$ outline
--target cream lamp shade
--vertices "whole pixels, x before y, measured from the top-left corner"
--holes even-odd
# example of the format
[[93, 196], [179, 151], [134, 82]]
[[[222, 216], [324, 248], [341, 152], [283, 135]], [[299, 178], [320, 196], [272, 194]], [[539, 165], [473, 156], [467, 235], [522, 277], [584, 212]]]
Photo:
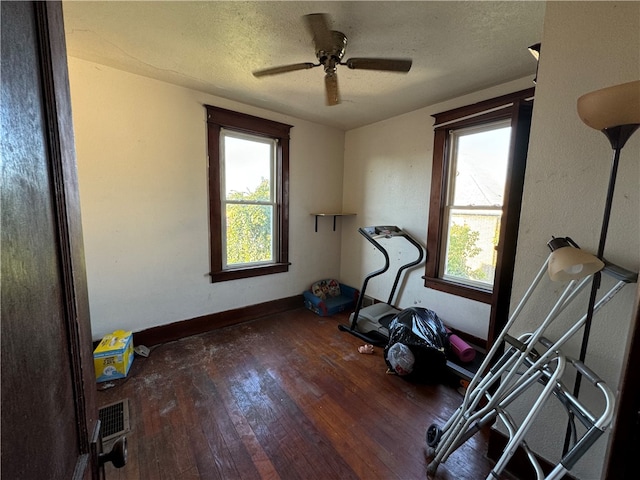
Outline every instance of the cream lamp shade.
[[600, 130], [625, 125], [640, 124], [640, 80], [630, 82], [590, 92], [578, 98], [577, 105], [578, 115], [585, 124], [595, 129]]
[[597, 272], [604, 268], [604, 262], [595, 256], [580, 249], [570, 243], [570, 239], [564, 238], [554, 238], [548, 243], [549, 247], [552, 251], [549, 258], [548, 269], [548, 273], [552, 281], [566, 281], [580, 279]]

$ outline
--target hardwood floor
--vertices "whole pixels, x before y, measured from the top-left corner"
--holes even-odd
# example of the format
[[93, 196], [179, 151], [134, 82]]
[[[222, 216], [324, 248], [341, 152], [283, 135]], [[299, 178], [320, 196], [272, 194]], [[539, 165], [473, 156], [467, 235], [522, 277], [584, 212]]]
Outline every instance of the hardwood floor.
[[[171, 342], [154, 348], [148, 358], [136, 357], [128, 377], [114, 387], [100, 392], [97, 401], [103, 406], [128, 397], [130, 405], [131, 431], [128, 435], [129, 459], [125, 468], [115, 469], [109, 463], [106, 470], [107, 480], [170, 479], [426, 479], [426, 462], [424, 456], [425, 430], [432, 423], [443, 424], [463, 398], [454, 388], [443, 385], [416, 385], [387, 373], [381, 347], [371, 355], [359, 354], [356, 348], [364, 342], [337, 329], [338, 322], [346, 322], [346, 316], [321, 318], [303, 308]], [[451, 456], [438, 470], [438, 480], [460, 480], [485, 478], [492, 464], [484, 457], [488, 437], [483, 433], [475, 436]]]

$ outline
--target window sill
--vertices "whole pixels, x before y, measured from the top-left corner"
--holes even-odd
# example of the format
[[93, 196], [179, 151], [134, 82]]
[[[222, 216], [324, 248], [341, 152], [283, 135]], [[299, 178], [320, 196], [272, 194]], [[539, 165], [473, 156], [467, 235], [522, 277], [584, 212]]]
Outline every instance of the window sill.
[[280, 263], [276, 264], [271, 264], [252, 267], [223, 270], [210, 273], [211, 281], [213, 283], [239, 279], [248, 278], [279, 273], [288, 272], [289, 263]]
[[491, 304], [492, 300], [492, 292], [445, 280], [438, 278], [423, 277], [425, 281], [425, 287], [462, 297], [483, 303]]

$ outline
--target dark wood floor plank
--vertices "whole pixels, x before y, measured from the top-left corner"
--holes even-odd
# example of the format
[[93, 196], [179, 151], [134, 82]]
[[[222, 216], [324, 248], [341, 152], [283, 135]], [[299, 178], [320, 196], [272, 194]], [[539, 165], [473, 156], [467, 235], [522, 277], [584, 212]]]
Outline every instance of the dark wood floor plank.
[[[182, 411], [185, 424], [190, 427], [189, 442], [193, 455], [194, 462], [203, 478], [223, 478], [219, 470], [219, 462], [220, 454], [215, 449], [211, 447], [210, 439], [207, 434], [210, 430], [215, 433], [215, 424], [208, 415], [202, 416], [199, 411], [199, 404], [202, 400], [198, 396], [193, 394], [194, 388], [191, 382], [181, 383], [177, 385], [177, 395], [179, 399], [180, 410]], [[187, 377], [192, 381], [192, 377]]]
[[[379, 395], [375, 396], [372, 400], [381, 402], [380, 407], [382, 412], [392, 412], [395, 417], [392, 422], [384, 422], [385, 425], [402, 421], [405, 429], [409, 429], [413, 433], [424, 436], [428, 425], [421, 425], [414, 420], [426, 410], [433, 414], [435, 423], [443, 425], [463, 398], [453, 389], [423, 389], [418, 393], [418, 387], [396, 376], [382, 374], [386, 369], [382, 354], [383, 348], [376, 348], [374, 355], [363, 355], [352, 353], [340, 360], [325, 353], [327, 349], [321, 348], [318, 354], [323, 356], [326, 362], [337, 363], [341, 360], [347, 360], [353, 366], [366, 364], [369, 371], [362, 375], [356, 375], [354, 379], [355, 392], [368, 392], [375, 388], [379, 393], [384, 391], [391, 392], [401, 389], [410, 402], [405, 402], [402, 409], [395, 408], [387, 400], [393, 396]], [[333, 329], [332, 337], [344, 335], [350, 338], [355, 352], [358, 345], [362, 344], [361, 340], [344, 333], [339, 333], [336, 327], [337, 323], [329, 326]], [[344, 377], [336, 380], [343, 385], [349, 380]], [[478, 445], [476, 438], [468, 442], [470, 446]], [[344, 368], [338, 366], [333, 372], [344, 372]], [[330, 318], [323, 323], [332, 323]], [[482, 440], [479, 445], [484, 445]]]
[[[385, 376], [384, 362], [380, 357], [376, 359], [371, 356], [361, 356], [362, 361], [370, 363], [374, 360], [378, 367], [355, 377], [340, 374], [345, 372], [344, 358], [340, 359], [326, 353], [321, 348], [317, 354], [324, 363], [322, 374], [315, 379], [315, 383], [321, 387], [327, 394], [332, 396], [334, 403], [341, 405], [351, 405], [353, 412], [344, 412], [350, 417], [342, 420], [350, 423], [352, 429], [363, 430], [358, 437], [371, 437], [377, 444], [368, 449], [393, 451], [395, 447], [394, 438], [398, 433], [393, 430], [399, 428], [403, 431], [415, 427], [415, 417], [408, 419], [405, 425], [397, 425], [402, 418], [404, 410], [391, 403], [375, 404], [383, 396], [370, 396], [371, 389], [380, 388], [381, 384], [404, 382], [401, 378]], [[411, 460], [420, 459], [422, 454], [421, 448], [415, 448], [408, 452], [393, 452], [403, 461], [409, 461], [407, 457], [416, 454]], [[369, 430], [367, 426], [374, 424], [379, 425], [375, 430]], [[306, 372], [301, 372], [299, 376], [305, 376]], [[360, 354], [350, 354], [351, 357]]]
[[[148, 359], [136, 358], [129, 377], [99, 395], [101, 406], [129, 397], [132, 431], [128, 434], [130, 458], [123, 470], [107, 466], [107, 480], [177, 479], [181, 480], [210, 479], [260, 479], [264, 480], [363, 479], [400, 480], [425, 478], [424, 437], [430, 423], [444, 424], [463, 398], [454, 389], [445, 385], [417, 385], [387, 374], [381, 348], [376, 348], [374, 355], [361, 355], [356, 349], [363, 341], [337, 329], [337, 324], [346, 322], [346, 315], [322, 318], [302, 308], [168, 343], [154, 348]], [[484, 457], [487, 440], [482, 431], [455, 452], [439, 470], [439, 480], [475, 480], [486, 476], [492, 464]]]
[[[224, 406], [230, 422], [251, 459], [256, 471], [257, 476], [245, 478], [259, 478], [267, 480], [275, 480], [280, 478], [270, 458], [261, 446], [259, 441], [249, 422], [235, 402], [231, 393], [228, 388], [220, 388], [220, 394], [221, 400]], [[221, 381], [220, 384], [227, 384]]]
[[[301, 452], [306, 458], [312, 473], [320, 478], [356, 478], [354, 474], [338, 453], [334, 451], [330, 443], [320, 435], [313, 423], [309, 421], [303, 410], [298, 406], [299, 396], [291, 397], [289, 392], [263, 367], [261, 361], [256, 361], [255, 365], [251, 366], [252, 371], [256, 372], [260, 380], [260, 390], [264, 396], [261, 400], [264, 404], [268, 403], [287, 435], [288, 442], [293, 443], [299, 442], [302, 448]], [[244, 351], [244, 358], [248, 360], [253, 351]], [[303, 448], [308, 445], [313, 445], [311, 450]], [[288, 364], [290, 360], [285, 360], [284, 365]], [[301, 371], [300, 378], [304, 375]]]
[[308, 459], [312, 469], [316, 472], [320, 478], [330, 478], [353, 479], [358, 478], [342, 457], [339, 452], [335, 450], [331, 442], [298, 404], [296, 399], [292, 399], [287, 392], [268, 372], [264, 371], [262, 375], [263, 382], [267, 389], [268, 395], [275, 408], [279, 413], [279, 417], [289, 433], [289, 438], [297, 438], [300, 443], [300, 447]]
[[270, 401], [265, 396], [260, 394], [260, 384], [255, 371], [251, 371], [231, 378], [229, 388], [233, 393], [235, 400], [254, 431], [263, 449], [267, 452], [280, 476], [284, 478], [302, 478], [305, 474], [312, 478], [319, 478], [298, 446], [299, 438], [292, 437], [278, 417]]
[[[251, 458], [234, 428], [221, 401], [218, 389], [213, 380], [201, 370], [197, 370], [191, 377], [193, 380], [182, 403], [189, 409], [190, 401], [194, 403], [192, 414], [195, 414], [195, 418], [190, 418], [189, 425], [195, 422], [199, 423], [214, 460], [216, 472], [223, 478], [240, 478], [255, 477], [257, 472], [253, 465]], [[208, 470], [213, 470], [210, 466]]]
[[[290, 475], [290, 463], [286, 454], [282, 454], [279, 449], [283, 447], [279, 438], [282, 434], [276, 415], [260, 393], [261, 388], [259, 380], [253, 366], [248, 364], [242, 345], [234, 343], [232, 339], [223, 338], [217, 339], [227, 349], [233, 351], [226, 355], [219, 355], [216, 361], [209, 364], [206, 368], [211, 375], [219, 379], [218, 383], [224, 386], [226, 396], [224, 401], [227, 411], [232, 411], [237, 425], [244, 434], [245, 441], [251, 441], [252, 449], [260, 454], [260, 460], [265, 461], [262, 452], [267, 451], [270, 465], [284, 477]], [[273, 471], [267, 475], [273, 477]], [[283, 446], [288, 448], [288, 443]]]

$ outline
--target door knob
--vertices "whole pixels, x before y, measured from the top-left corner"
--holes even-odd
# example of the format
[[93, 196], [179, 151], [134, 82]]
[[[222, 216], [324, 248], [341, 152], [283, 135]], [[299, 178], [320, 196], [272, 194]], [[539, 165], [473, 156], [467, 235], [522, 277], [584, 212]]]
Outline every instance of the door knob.
[[114, 443], [109, 453], [100, 453], [98, 459], [101, 466], [111, 461], [115, 468], [122, 468], [126, 464], [127, 460], [127, 440], [125, 436], [122, 436]]

